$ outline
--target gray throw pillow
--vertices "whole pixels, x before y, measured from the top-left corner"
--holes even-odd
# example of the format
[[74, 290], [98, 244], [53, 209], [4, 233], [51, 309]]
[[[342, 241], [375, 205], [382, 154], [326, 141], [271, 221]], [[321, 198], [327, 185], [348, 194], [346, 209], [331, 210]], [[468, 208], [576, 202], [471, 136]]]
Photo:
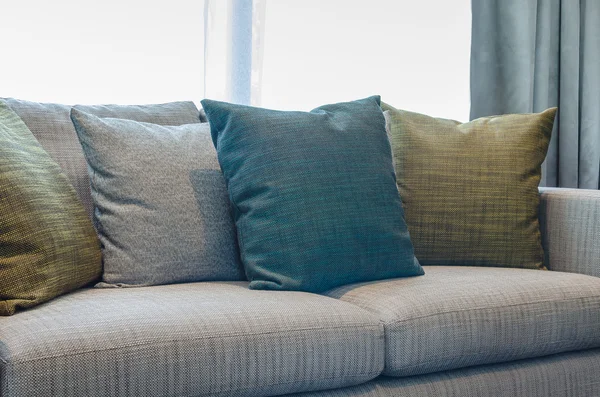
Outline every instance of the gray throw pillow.
[[[86, 162], [76, 133], [70, 118], [71, 105], [33, 102], [10, 98], [5, 101], [11, 109], [20, 117], [52, 159], [57, 162], [75, 189], [87, 213], [93, 219], [93, 201], [91, 197], [89, 178], [86, 168]], [[159, 104], [135, 105], [76, 105], [79, 110], [101, 117], [110, 117], [126, 119], [163, 125], [179, 125], [199, 122], [199, 110], [192, 101], [182, 101]]]
[[240, 263], [232, 214], [225, 184], [211, 140], [209, 124], [190, 124], [178, 126], [165, 126], [114, 118], [99, 118], [74, 107], [71, 112], [71, 117], [84, 151], [89, 168], [91, 186], [104, 261], [103, 286], [142, 286], [182, 282], [243, 279], [243, 271]]

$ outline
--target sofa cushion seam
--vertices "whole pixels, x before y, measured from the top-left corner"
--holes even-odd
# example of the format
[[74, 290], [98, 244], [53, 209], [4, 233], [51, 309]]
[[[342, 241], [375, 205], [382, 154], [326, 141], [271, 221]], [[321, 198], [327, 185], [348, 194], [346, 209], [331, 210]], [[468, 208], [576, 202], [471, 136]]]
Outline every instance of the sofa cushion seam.
[[[205, 337], [197, 337], [193, 338], [172, 340], [159, 342], [151, 342], [140, 343], [102, 349], [92, 350], [67, 354], [61, 354], [51, 355], [23, 360], [16, 360], [9, 363], [12, 365], [22, 364], [35, 361], [39, 361], [63, 357], [73, 357], [93, 353], [106, 352], [114, 350], [156, 345], [165, 345], [180, 342], [194, 342], [203, 340], [207, 340], [231, 338], [237, 338], [247, 336], [271, 335], [276, 334], [286, 335], [292, 333], [299, 333], [315, 331], [322, 331], [346, 329], [362, 329], [366, 330], [371, 329], [377, 332], [376, 338], [385, 337], [385, 328], [379, 323], [371, 325], [344, 326], [321, 328], [308, 328], [282, 331], [278, 331], [255, 333], [243, 333], [231, 335], [217, 335]], [[2, 360], [7, 364], [10, 362]]]
[[[480, 365], [491, 365], [531, 359], [536, 359], [568, 353], [579, 352], [583, 352], [600, 348], [600, 343], [593, 344], [585, 343], [580, 343], [575, 347], [564, 350], [559, 350], [547, 353], [546, 352], [532, 356], [516, 356], [513, 354], [514, 357], [503, 357], [498, 361], [482, 362], [465, 366], [454, 367], [438, 370], [435, 372], [464, 368], [476, 367]], [[400, 366], [400, 370], [412, 370], [439, 361], [439, 359], [435, 359], [431, 360], [426, 360], [415, 364]], [[479, 357], [486, 358], [490, 356], [490, 354], [483, 354], [480, 352], [461, 356], [460, 358], [467, 357]], [[582, 346], [587, 345], [589, 346]]]
[[[270, 387], [277, 386], [288, 385], [296, 383], [306, 382], [325, 381], [336, 379], [355, 378], [367, 376], [377, 376], [383, 373], [380, 371], [369, 371], [371, 372], [362, 373], [354, 375], [345, 375], [341, 377], [337, 377], [315, 378], [308, 378], [286, 382], [273, 383], [268, 385]], [[224, 393], [229, 393], [233, 391], [237, 391], [246, 390], [252, 389], [252, 387], [243, 387], [239, 388], [221, 391], [215, 393], [203, 394], [199, 396], [209, 396], [220, 395]], [[323, 389], [321, 389], [314, 391], [319, 391]], [[340, 387], [346, 387], [345, 385]]]
[[[600, 299], [600, 295], [596, 296], [587, 296], [576, 298], [556, 300], [549, 300], [533, 302], [528, 302], [509, 305], [498, 306], [494, 306], [453, 310], [430, 314], [414, 317], [387, 322], [384, 319], [384, 327], [391, 325], [413, 321], [431, 317], [440, 316], [456, 313], [467, 312], [473, 312], [485, 310], [492, 310], [522, 306], [552, 303], [577, 301], [578, 300], [593, 298]], [[376, 313], [380, 313], [382, 312], [373, 311]]]

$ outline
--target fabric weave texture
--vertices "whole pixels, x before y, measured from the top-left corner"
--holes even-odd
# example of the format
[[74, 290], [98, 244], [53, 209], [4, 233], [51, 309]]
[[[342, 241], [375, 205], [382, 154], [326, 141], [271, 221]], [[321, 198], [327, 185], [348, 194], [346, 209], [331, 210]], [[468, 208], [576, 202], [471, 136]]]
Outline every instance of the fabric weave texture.
[[104, 262], [103, 282], [112, 286], [135, 286], [211, 280], [243, 280], [243, 275], [235, 235], [235, 228], [224, 179], [219, 167], [208, 124], [197, 123], [178, 126], [165, 126], [113, 118], [100, 118], [73, 107], [72, 119], [81, 141], [90, 168], [92, 195], [95, 203], [97, 226], [102, 246]]
[[212, 136], [234, 209], [241, 256], [252, 289], [275, 289], [320, 292], [341, 285], [359, 281], [420, 275], [424, 272], [415, 257], [404, 218], [395, 178], [390, 144], [385, 129], [385, 120], [379, 106], [379, 96], [361, 100], [323, 106], [308, 112], [294, 112], [276, 111], [203, 99], [202, 104], [210, 124]]
[[100, 276], [102, 268], [100, 246], [94, 229], [72, 186], [57, 164], [52, 160], [16, 113], [9, 108], [5, 101], [0, 100], [0, 315], [13, 315], [16, 310], [32, 307], [97, 280]]
[[557, 108], [551, 108], [542, 113], [505, 115], [481, 118], [467, 123], [435, 118], [420, 114], [396, 109], [384, 103], [381, 108], [389, 112], [391, 135], [398, 185], [416, 256], [423, 265], [454, 265], [532, 268], [542, 269], [544, 259], [538, 217], [540, 199], [538, 190], [541, 174], [541, 165], [546, 155]]
[[[93, 218], [94, 207], [90, 189], [90, 185], [86, 162], [84, 155], [70, 116], [71, 106], [62, 104], [32, 102], [7, 97], [6, 101], [10, 108], [16, 112], [33, 134], [47, 153], [57, 162], [73, 186], [89, 216]], [[179, 125], [199, 122], [199, 111], [192, 101], [182, 101], [160, 104], [134, 105], [76, 105], [79, 110], [102, 117], [111, 117], [120, 118], [163, 125]]]
[[424, 266], [426, 274], [422, 277], [365, 283], [344, 286], [328, 291], [327, 295], [353, 304], [379, 316], [386, 330], [386, 361], [384, 376], [411, 376], [466, 367], [517, 360], [571, 351], [600, 347], [600, 278], [583, 275], [550, 271], [543, 272], [533, 269], [519, 269], [486, 267]]
[[289, 395], [289, 397], [433, 397], [561, 397], [585, 397], [600, 396], [600, 384], [597, 380], [597, 375], [600, 371], [600, 349], [573, 352], [500, 364], [480, 366], [406, 378], [379, 377], [373, 381], [347, 388]]
[[600, 191], [588, 189], [541, 188], [540, 223], [547, 265], [550, 270], [556, 271], [577, 273], [600, 277]]
[[165, 397], [198, 396], [231, 397], [237, 396], [258, 397], [351, 386], [373, 379], [382, 372], [384, 350], [383, 327], [375, 316], [351, 304], [315, 294], [249, 290], [246, 282], [201, 282], [134, 288], [108, 289], [91, 288], [63, 296], [41, 307], [3, 320], [0, 348], [0, 396], [5, 397], [79, 397], [132, 396]]

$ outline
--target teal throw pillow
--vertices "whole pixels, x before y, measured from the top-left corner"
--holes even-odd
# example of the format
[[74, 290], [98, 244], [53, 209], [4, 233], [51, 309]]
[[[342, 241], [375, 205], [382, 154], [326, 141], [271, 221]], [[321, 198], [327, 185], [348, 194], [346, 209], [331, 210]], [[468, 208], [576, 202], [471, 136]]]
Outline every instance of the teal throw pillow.
[[325, 105], [308, 112], [277, 111], [208, 100], [201, 101], [211, 127], [211, 133], [233, 206], [242, 261], [252, 289], [297, 290], [319, 293], [344, 284], [390, 278], [421, 275], [424, 271], [414, 256], [413, 246], [410, 240], [396, 183], [390, 143], [386, 133], [385, 122], [378, 96], [351, 102]]

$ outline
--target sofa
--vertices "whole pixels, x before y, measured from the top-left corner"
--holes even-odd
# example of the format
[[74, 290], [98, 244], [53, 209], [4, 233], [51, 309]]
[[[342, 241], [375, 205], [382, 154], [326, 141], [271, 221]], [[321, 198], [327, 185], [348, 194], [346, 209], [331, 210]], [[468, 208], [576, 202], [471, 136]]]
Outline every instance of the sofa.
[[[491, 267], [425, 266], [425, 276], [366, 282], [338, 287], [321, 294], [290, 291], [249, 290], [246, 281], [184, 283], [134, 288], [84, 288], [8, 317], [0, 317], [0, 397], [31, 396], [337, 396], [376, 397], [391, 396], [496, 397], [600, 396], [600, 203], [600, 191], [540, 187], [541, 205], [539, 214], [547, 271]], [[69, 116], [70, 106], [8, 99], [8, 103], [70, 179], [90, 217], [93, 211], [85, 159]], [[141, 111], [129, 113], [129, 107], [95, 107], [95, 113], [159, 123]], [[204, 115], [195, 108], [197, 122], [206, 122]]]

